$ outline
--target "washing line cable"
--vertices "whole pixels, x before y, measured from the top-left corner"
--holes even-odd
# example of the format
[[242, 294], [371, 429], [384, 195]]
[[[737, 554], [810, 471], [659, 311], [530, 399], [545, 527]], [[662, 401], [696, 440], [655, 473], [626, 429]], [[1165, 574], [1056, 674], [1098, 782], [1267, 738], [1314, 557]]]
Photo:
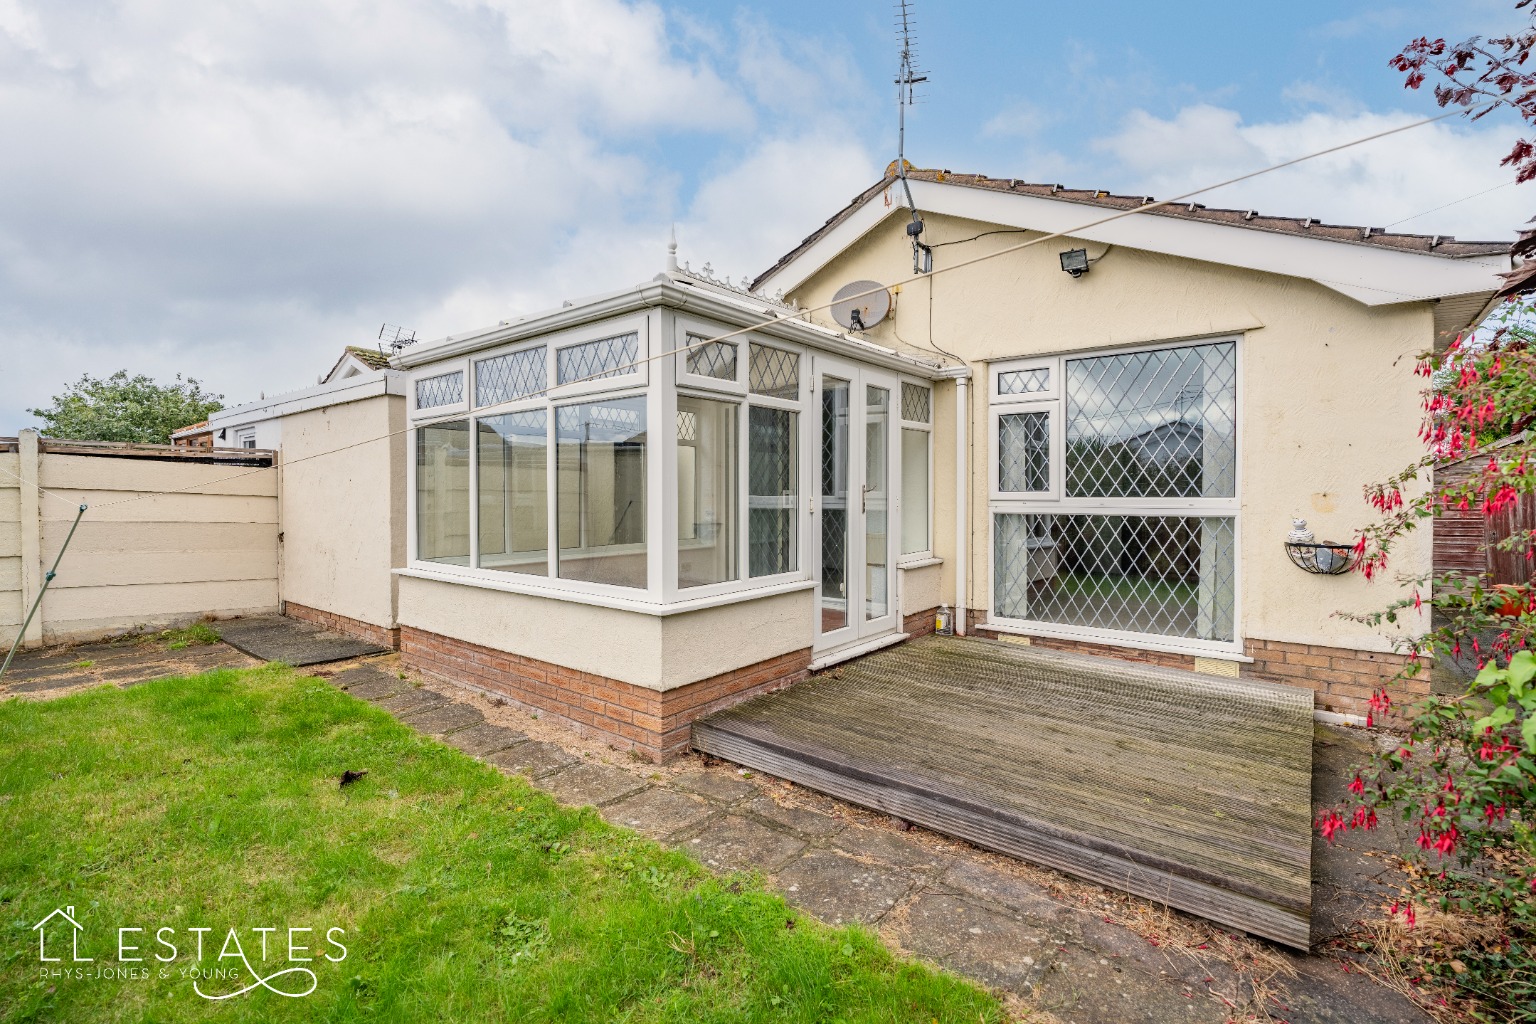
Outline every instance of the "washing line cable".
[[[1059, 238], [1071, 236], [1118, 220], [1187, 201], [1193, 197], [1390, 136], [1409, 131], [1458, 115], [1461, 111], [1451, 111], [1364, 136], [1160, 200], [1117, 211], [1076, 226], [1052, 232], [920, 274], [916, 274], [842, 298], [836, 302], [851, 301], [963, 269]], [[607, 377], [708, 344], [726, 341], [778, 323], [806, 318], [811, 314], [831, 309], [833, 301], [765, 319], [701, 341], [696, 338], [689, 343], [519, 396], [524, 399], [543, 396], [554, 390]], [[147, 491], [95, 505], [97, 510], [142, 500], [159, 495], [174, 495], [271, 471], [269, 466], [168, 490]], [[340, 453], [410, 432], [415, 426], [410, 426], [282, 462], [285, 467]], [[58, 494], [50, 495], [73, 505], [73, 500]], [[40, 493], [51, 493], [34, 484]]]

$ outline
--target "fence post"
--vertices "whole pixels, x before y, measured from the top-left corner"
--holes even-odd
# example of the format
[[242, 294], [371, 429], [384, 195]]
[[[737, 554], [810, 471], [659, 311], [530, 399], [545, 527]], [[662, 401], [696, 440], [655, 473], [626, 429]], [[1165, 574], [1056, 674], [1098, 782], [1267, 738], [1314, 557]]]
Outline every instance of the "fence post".
[[[43, 573], [41, 543], [41, 514], [39, 434], [35, 429], [18, 431], [18, 445], [20, 486], [18, 491], [21, 568], [21, 596], [23, 609], [30, 608], [43, 586]], [[39, 609], [22, 640], [22, 648], [37, 646], [42, 642], [46, 609]]]

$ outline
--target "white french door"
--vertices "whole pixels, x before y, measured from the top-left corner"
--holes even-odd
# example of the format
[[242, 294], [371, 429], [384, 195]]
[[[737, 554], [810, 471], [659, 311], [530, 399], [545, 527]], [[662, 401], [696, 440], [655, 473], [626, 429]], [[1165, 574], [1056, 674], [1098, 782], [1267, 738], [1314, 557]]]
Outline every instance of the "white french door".
[[898, 383], [894, 375], [817, 355], [815, 359], [814, 394], [818, 488], [813, 519], [816, 579], [816, 652], [828, 652], [897, 631], [899, 624], [896, 596], [895, 564], [899, 519], [895, 495], [900, 494], [894, 438], [894, 405]]

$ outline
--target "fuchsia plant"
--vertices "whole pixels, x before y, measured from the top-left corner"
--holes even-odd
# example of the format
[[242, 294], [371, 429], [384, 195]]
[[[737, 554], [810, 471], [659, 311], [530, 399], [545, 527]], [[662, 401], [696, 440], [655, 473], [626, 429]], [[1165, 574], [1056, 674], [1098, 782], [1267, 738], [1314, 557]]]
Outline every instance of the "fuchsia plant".
[[[1392, 909], [1412, 926], [1417, 902], [1506, 922], [1501, 947], [1493, 954], [1463, 951], [1458, 964], [1482, 954], [1521, 965], [1522, 976], [1536, 979], [1536, 960], [1528, 950], [1536, 929], [1536, 562], [1536, 530], [1516, 529], [1491, 545], [1529, 567], [1524, 583], [1495, 585], [1483, 576], [1449, 572], [1408, 579], [1408, 594], [1378, 613], [1357, 617], [1370, 624], [1420, 622], [1426, 605], [1434, 613], [1427, 630], [1402, 642], [1409, 659], [1399, 678], [1414, 677], [1469, 653], [1477, 660], [1477, 675], [1456, 692], [1423, 698], [1393, 721], [1407, 730], [1400, 740], [1377, 753], [1350, 781], [1346, 802], [1320, 813], [1316, 827], [1329, 842], [1350, 829], [1373, 829], [1387, 815], [1399, 817], [1415, 836], [1417, 898]], [[1394, 547], [1412, 530], [1453, 512], [1495, 517], [1516, 503], [1536, 501], [1536, 351], [1536, 301], [1510, 300], [1480, 332], [1420, 361], [1416, 371], [1428, 380], [1424, 395], [1423, 458], [1394, 477], [1365, 491], [1381, 518], [1356, 540], [1360, 572], [1375, 578], [1387, 570]], [[1390, 684], [1377, 689], [1370, 698], [1371, 724], [1379, 724], [1393, 709]], [[1507, 1019], [1536, 1019], [1536, 982], [1526, 981], [1530, 1014]], [[1471, 472], [1450, 477], [1439, 472], [1455, 464]]]

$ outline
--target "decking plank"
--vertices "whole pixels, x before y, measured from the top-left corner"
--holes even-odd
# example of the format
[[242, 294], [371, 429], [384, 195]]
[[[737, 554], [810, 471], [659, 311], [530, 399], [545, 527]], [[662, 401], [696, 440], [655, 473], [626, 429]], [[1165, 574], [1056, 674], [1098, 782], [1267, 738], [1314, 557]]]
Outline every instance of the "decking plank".
[[695, 723], [697, 748], [1019, 857], [1149, 897], [1293, 945], [1306, 946], [1310, 901], [1311, 694], [1301, 691], [968, 639], [931, 637], [888, 649]]

